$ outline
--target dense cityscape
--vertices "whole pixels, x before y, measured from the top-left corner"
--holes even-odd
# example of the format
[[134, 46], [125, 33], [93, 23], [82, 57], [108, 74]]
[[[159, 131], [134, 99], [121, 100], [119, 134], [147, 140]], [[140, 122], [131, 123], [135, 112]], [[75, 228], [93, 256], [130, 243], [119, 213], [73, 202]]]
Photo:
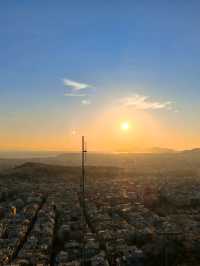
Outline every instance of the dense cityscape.
[[[98, 167], [93, 169], [91, 174], [90, 168], [86, 177], [85, 198], [85, 203], [82, 207], [80, 184], [81, 169], [66, 170], [64, 176], [58, 171], [59, 167], [55, 167], [60, 176], [53, 177], [45, 175], [50, 165], [31, 163], [27, 163], [18, 167], [9, 175], [1, 176], [0, 211], [0, 265], [93, 265], [122, 265], [153, 266], [157, 265], [195, 266], [199, 265], [200, 231], [200, 211], [199, 207], [200, 199], [200, 183], [197, 177], [186, 176], [177, 178], [168, 176], [162, 177], [150, 174], [148, 176], [136, 175], [112, 168], [98, 171]], [[42, 178], [34, 178], [30, 173], [34, 167]]]
[[64, 0], [54, 1], [26, 0], [0, 1], [0, 266], [200, 266], [200, 93], [200, 0], [137, 0]]

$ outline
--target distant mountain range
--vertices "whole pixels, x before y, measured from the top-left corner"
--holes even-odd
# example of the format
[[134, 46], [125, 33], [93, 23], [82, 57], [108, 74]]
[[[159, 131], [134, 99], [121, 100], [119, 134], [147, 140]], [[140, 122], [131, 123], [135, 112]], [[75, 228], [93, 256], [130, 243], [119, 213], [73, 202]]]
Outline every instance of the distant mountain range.
[[200, 148], [194, 148], [196, 149], [187, 150], [183, 150], [182, 153], [185, 154], [199, 155], [200, 155]]
[[172, 149], [166, 148], [154, 147], [148, 150], [150, 151], [148, 152], [153, 153], [176, 153], [177, 151]]
[[[105, 166], [120, 167], [129, 169], [130, 168], [158, 170], [167, 169], [181, 169], [183, 168], [188, 169], [196, 168], [200, 169], [200, 148], [192, 149], [193, 150], [174, 151], [174, 150], [156, 147], [151, 149], [148, 153], [103, 153], [87, 152], [86, 159], [87, 165], [94, 166]], [[77, 153], [66, 153], [56, 154], [49, 156], [43, 157], [35, 157], [8, 159], [0, 159], [0, 170], [8, 169], [28, 162], [35, 163], [49, 164], [53, 165], [70, 166], [81, 166], [81, 157], [80, 153], [76, 152]]]
[[[53, 151], [1, 151], [0, 149], [0, 159], [23, 159], [52, 158], [59, 157], [63, 155], [64, 154], [71, 154], [69, 155], [73, 157], [80, 153], [78, 151], [76, 152]], [[153, 147], [148, 149], [134, 152], [117, 152], [117, 154], [136, 154], [140, 153], [142, 154], [149, 153], [158, 154], [175, 153], [179, 153], [196, 154], [200, 152], [200, 148], [198, 148], [187, 150], [178, 151], [173, 149], [166, 148], [160, 147]], [[114, 154], [116, 153], [108, 152], [99, 152], [91, 151], [90, 154]]]

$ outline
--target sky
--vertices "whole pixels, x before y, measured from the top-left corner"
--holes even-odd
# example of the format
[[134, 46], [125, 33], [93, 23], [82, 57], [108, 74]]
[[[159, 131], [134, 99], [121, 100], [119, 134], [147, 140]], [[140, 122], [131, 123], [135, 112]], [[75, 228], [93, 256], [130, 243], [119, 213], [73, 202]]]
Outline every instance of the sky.
[[[64, 1], [15, 0], [11, 1], [1, 1], [0, 6], [0, 150], [58, 150], [75, 151], [80, 149], [81, 134], [87, 137], [88, 149], [98, 151], [141, 151], [154, 147], [164, 147], [176, 149], [188, 149], [200, 146], [200, 126], [199, 119], [200, 107], [199, 103], [200, 95], [200, 18], [199, 14], [200, 4], [199, 0], [171, 0], [165, 1], [133, 0], [72, 0]], [[122, 128], [124, 123], [129, 124], [127, 129]]]

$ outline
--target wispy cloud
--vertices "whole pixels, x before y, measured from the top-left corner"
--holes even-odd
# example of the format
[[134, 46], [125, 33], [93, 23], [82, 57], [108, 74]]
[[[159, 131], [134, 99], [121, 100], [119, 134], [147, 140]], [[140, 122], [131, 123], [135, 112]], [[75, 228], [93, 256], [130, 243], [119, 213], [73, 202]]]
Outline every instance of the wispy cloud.
[[64, 93], [64, 96], [69, 97], [85, 97], [86, 95], [87, 94], [73, 93]]
[[[91, 102], [89, 98], [87, 99], [88, 95], [87, 89], [85, 94], [85, 89], [93, 88], [92, 87], [92, 86], [88, 84], [82, 83], [68, 79], [64, 78], [63, 81], [64, 86], [68, 89], [67, 90], [64, 94], [64, 96], [69, 97], [86, 97], [86, 99], [81, 100], [81, 104], [86, 106], [91, 104]], [[84, 91], [84, 93], [81, 92]]]
[[120, 104], [126, 107], [131, 107], [139, 110], [143, 110], [152, 109], [150, 110], [162, 109], [173, 110], [173, 102], [169, 101], [159, 102], [160, 101], [151, 100], [149, 96], [146, 96], [138, 94], [135, 94], [129, 97], [125, 97], [119, 100]]
[[84, 99], [80, 102], [84, 105], [90, 105], [91, 103], [92, 102], [88, 99]]
[[75, 91], [83, 90], [84, 89], [91, 88], [92, 86], [88, 84], [84, 83], [82, 83], [68, 79], [64, 78], [63, 80], [64, 86], [65, 86]]

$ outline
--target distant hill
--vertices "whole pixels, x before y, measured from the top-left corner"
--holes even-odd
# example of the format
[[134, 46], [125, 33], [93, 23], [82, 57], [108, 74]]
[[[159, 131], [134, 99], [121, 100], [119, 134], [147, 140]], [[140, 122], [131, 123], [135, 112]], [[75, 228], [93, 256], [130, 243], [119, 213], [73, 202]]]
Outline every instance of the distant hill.
[[[167, 169], [171, 170], [184, 169], [200, 169], [200, 149], [186, 150], [178, 152], [170, 149], [157, 148], [153, 148], [154, 152], [152, 153], [93, 153], [89, 152], [87, 153], [86, 164], [92, 167], [117, 167], [129, 169], [133, 169], [135, 171], [141, 171], [141, 169], [144, 171], [163, 171]], [[68, 167], [67, 171], [74, 167], [80, 167], [81, 163], [81, 157], [80, 153], [65, 153], [50, 157], [35, 158], [23, 159], [0, 159], [0, 170], [4, 170], [14, 169], [15, 173], [20, 173], [21, 169], [28, 172], [29, 170], [34, 173], [35, 172], [45, 173], [49, 171], [54, 174], [55, 169], [60, 171], [63, 170], [55, 168], [52, 167], [61, 166]], [[49, 165], [47, 170], [44, 165], [44, 164]], [[37, 164], [35, 167], [33, 163]], [[17, 166], [21, 166], [18, 169]]]
[[178, 152], [172, 149], [166, 148], [154, 147], [148, 150], [150, 151], [148, 152], [153, 153], [173, 153]]
[[200, 148], [197, 148], [189, 150], [184, 150], [181, 152], [182, 154], [191, 155], [200, 155]]
[[[79, 182], [81, 174], [81, 167], [70, 166], [52, 165], [49, 164], [28, 162], [8, 170], [1, 173], [0, 178], [3, 178], [16, 181], [26, 181], [35, 182], [40, 181], [48, 182], [65, 179]], [[111, 167], [105, 167], [87, 166], [87, 173], [91, 176], [108, 176], [111, 174], [116, 176], [121, 173], [121, 168]]]
[[182, 151], [179, 156], [186, 162], [194, 167], [196, 167], [200, 168], [200, 148], [197, 148], [195, 149]]
[[69, 178], [73, 176], [78, 176], [80, 172], [80, 168], [76, 167], [69, 167], [63, 166], [51, 165], [40, 163], [26, 162], [28, 163], [23, 163], [23, 164], [12, 168], [6, 171], [2, 172], [2, 176], [11, 179], [16, 180], [33, 181], [34, 179], [34, 182], [38, 180], [40, 181], [44, 180], [48, 180], [49, 183], [52, 179], [54, 181], [58, 178], [67, 176]]

